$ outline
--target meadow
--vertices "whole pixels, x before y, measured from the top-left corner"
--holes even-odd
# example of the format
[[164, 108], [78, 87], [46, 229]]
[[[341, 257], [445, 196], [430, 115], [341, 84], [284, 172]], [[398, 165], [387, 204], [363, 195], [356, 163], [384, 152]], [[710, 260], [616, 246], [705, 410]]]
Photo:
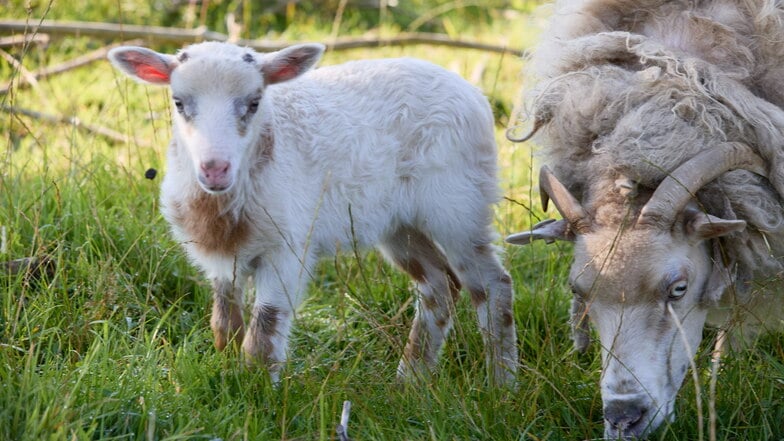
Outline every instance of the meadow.
[[[169, 100], [166, 89], [135, 84], [102, 61], [27, 85], [21, 80], [25, 72], [53, 65], [123, 39], [54, 36], [47, 44], [1, 49], [0, 82], [10, 81], [10, 91], [0, 96], [0, 200], [1, 262], [32, 256], [52, 256], [53, 270], [34, 281], [21, 274], [0, 273], [0, 440], [334, 440], [344, 400], [352, 403], [348, 432], [354, 440], [561, 440], [600, 439], [603, 432], [598, 345], [582, 356], [572, 351], [568, 321], [570, 292], [566, 282], [572, 247], [564, 243], [516, 248], [504, 246], [504, 261], [516, 284], [515, 317], [519, 337], [520, 370], [515, 391], [488, 387], [482, 343], [468, 298], [457, 304], [457, 319], [432, 382], [404, 387], [395, 381], [396, 367], [410, 327], [416, 293], [408, 278], [384, 262], [374, 251], [349, 253], [321, 262], [295, 323], [289, 360], [278, 386], [271, 385], [266, 371], [247, 368], [236, 351], [216, 352], [209, 327], [210, 285], [187, 261], [159, 213], [158, 193], [170, 131]], [[360, 8], [355, 1], [273, 2], [267, 10], [249, 1], [193, 2], [94, 1], [58, 2], [0, 1], [0, 19], [84, 20], [185, 27], [205, 26], [225, 33], [225, 15], [231, 11], [242, 24], [242, 37], [290, 42], [329, 41], [339, 36], [373, 35], [386, 37], [419, 29], [524, 50], [533, 47], [550, 10], [533, 1], [384, 1], [381, 8]], [[765, 336], [744, 352], [728, 352], [719, 371], [717, 391], [711, 392], [711, 349], [717, 332], [709, 328], [695, 360], [696, 375], [688, 375], [676, 404], [677, 420], [655, 432], [651, 440], [708, 440], [709, 407], [715, 407], [716, 440], [784, 440], [784, 334]], [[514, 144], [504, 137], [525, 84], [524, 59], [513, 55], [429, 45], [327, 51], [322, 66], [354, 59], [405, 56], [425, 58], [463, 75], [485, 91], [496, 114], [503, 198], [496, 208], [496, 227], [502, 237], [557, 214], [542, 212], [535, 181], [538, 166], [535, 144]], [[77, 119], [81, 123], [53, 122], [23, 113], [19, 109]], [[126, 140], [99, 134], [85, 126], [110, 128]], [[149, 43], [156, 50], [174, 52], [176, 45]], [[159, 171], [152, 180], [144, 175], [149, 168]]]

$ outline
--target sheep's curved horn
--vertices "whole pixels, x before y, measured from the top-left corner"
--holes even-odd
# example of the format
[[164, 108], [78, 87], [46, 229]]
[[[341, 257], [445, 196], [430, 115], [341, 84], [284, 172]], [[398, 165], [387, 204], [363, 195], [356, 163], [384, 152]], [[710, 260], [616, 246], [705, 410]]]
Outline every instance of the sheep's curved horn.
[[569, 223], [576, 233], [581, 234], [588, 232], [590, 228], [590, 220], [579, 202], [559, 180], [555, 177], [547, 166], [543, 166], [540, 170], [540, 194], [543, 210], [547, 210], [548, 202], [551, 198], [559, 212]]
[[693, 197], [698, 190], [727, 171], [738, 169], [744, 169], [766, 177], [767, 171], [762, 159], [747, 145], [742, 143], [724, 143], [712, 149], [703, 152], [695, 156], [681, 165], [665, 178], [655, 191], [646, 205], [642, 209], [638, 223], [656, 226], [663, 228], [670, 228], [679, 214]]

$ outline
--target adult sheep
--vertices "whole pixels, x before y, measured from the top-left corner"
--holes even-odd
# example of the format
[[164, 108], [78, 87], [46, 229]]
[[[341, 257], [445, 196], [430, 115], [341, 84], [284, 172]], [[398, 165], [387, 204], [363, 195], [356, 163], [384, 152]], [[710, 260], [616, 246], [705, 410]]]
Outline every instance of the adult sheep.
[[[368, 60], [310, 70], [325, 50], [321, 44], [298, 45], [264, 55], [232, 44], [209, 42], [189, 46], [173, 56], [138, 47], [114, 48], [108, 57], [117, 68], [140, 82], [170, 86], [172, 97], [173, 133], [161, 195], [164, 216], [191, 259], [213, 283], [214, 299], [211, 323], [217, 349], [223, 349], [232, 339], [240, 343], [248, 361], [264, 363], [277, 381], [293, 319], [318, 256], [375, 244], [386, 257], [416, 280], [421, 293], [414, 322], [398, 371], [401, 377], [424, 372], [433, 366], [452, 323], [452, 312], [461, 287], [466, 288], [476, 309], [494, 379], [505, 384], [514, 379], [517, 357], [512, 309], [512, 284], [493, 247], [492, 206], [499, 198], [493, 120], [489, 104], [481, 92], [454, 74], [427, 62], [411, 59]], [[243, 325], [243, 283], [250, 275], [255, 279], [256, 297], [247, 328]]]
[[564, 219], [539, 223], [533, 230], [508, 237], [510, 243], [524, 244], [536, 239], [574, 241], [574, 257], [569, 278], [574, 294], [572, 313], [575, 343], [583, 351], [587, 345], [587, 317], [596, 327], [601, 345], [603, 366], [601, 384], [606, 438], [644, 437], [673, 416], [673, 402], [701, 340], [705, 321], [727, 327], [729, 318], [746, 320], [738, 330], [781, 325], [784, 258], [784, 61], [784, 11], [779, 0], [689, 0], [588, 0], [560, 2], [550, 28], [533, 58], [533, 70], [540, 80], [531, 93], [534, 130], [520, 141], [537, 133], [548, 163], [539, 174], [544, 208], [550, 198]]

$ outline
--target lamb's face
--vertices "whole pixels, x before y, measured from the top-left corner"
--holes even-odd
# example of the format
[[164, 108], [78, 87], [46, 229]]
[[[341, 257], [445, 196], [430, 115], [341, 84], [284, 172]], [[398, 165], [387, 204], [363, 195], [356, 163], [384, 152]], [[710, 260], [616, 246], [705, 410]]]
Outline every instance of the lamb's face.
[[177, 56], [181, 64], [172, 72], [171, 81], [173, 116], [175, 135], [189, 155], [200, 186], [209, 193], [222, 193], [231, 189], [236, 180], [239, 168], [248, 163], [247, 159], [258, 138], [258, 120], [265, 86], [260, 68], [253, 54], [239, 50], [217, 55], [204, 50], [195, 50], [188, 48]]
[[325, 47], [319, 44], [301, 44], [268, 54], [259, 54], [249, 49], [226, 43], [207, 42], [189, 46], [175, 56], [159, 53], [142, 47], [121, 47], [111, 50], [108, 56], [113, 65], [132, 78], [144, 83], [171, 86], [174, 132], [177, 145], [185, 149], [190, 157], [197, 182], [208, 193], [221, 193], [229, 191], [235, 183], [240, 169], [247, 164], [253, 162], [251, 156], [259, 138], [260, 121], [265, 107], [264, 92], [267, 86], [296, 78], [311, 68], [320, 59]]
[[586, 305], [589, 316], [599, 334], [603, 364], [601, 387], [605, 421], [605, 436], [609, 439], [644, 437], [664, 421], [672, 418], [674, 400], [701, 339], [707, 311], [703, 291], [711, 271], [711, 264], [704, 243], [689, 241], [683, 235], [652, 228], [635, 228], [619, 234], [617, 226], [598, 230], [577, 237], [570, 280], [574, 292]]

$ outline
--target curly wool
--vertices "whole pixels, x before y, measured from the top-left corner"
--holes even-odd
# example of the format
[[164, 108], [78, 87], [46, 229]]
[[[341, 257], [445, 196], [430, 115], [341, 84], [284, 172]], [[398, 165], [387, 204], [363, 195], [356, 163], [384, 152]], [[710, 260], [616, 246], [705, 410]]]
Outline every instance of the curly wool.
[[784, 252], [769, 235], [784, 237], [784, 60], [784, 6], [780, 0], [680, 0], [577, 0], [558, 3], [553, 24], [534, 54], [530, 69], [539, 82], [526, 99], [538, 127], [542, 127], [536, 139], [556, 174], [584, 204], [600, 198], [590, 190], [613, 174], [628, 177], [644, 188], [653, 189], [674, 169], [700, 152], [725, 142], [742, 142], [751, 146], [770, 166], [768, 180], [742, 170], [727, 173], [698, 193], [699, 202], [713, 215], [746, 220], [751, 228], [725, 240], [741, 263], [741, 272], [750, 272], [759, 266], [779, 268], [783, 265], [778, 259]]

